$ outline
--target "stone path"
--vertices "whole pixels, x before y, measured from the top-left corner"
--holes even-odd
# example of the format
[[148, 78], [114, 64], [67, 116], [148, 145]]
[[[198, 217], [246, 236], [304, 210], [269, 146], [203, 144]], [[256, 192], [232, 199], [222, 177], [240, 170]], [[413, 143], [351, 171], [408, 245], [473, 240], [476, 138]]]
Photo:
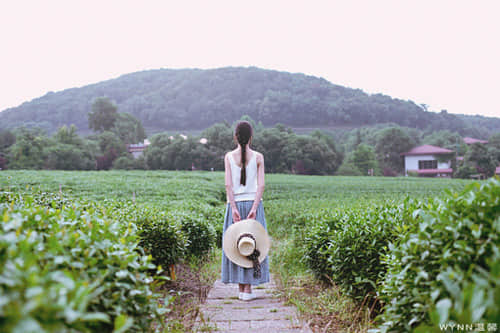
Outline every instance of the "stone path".
[[271, 277], [271, 282], [253, 288], [253, 292], [259, 297], [251, 301], [242, 301], [238, 299], [238, 284], [224, 284], [217, 280], [208, 295], [205, 303], [201, 305], [199, 314], [193, 329], [196, 332], [264, 332], [312, 332], [307, 325], [299, 321], [295, 307], [291, 306], [285, 306], [273, 292], [276, 290], [272, 274]]

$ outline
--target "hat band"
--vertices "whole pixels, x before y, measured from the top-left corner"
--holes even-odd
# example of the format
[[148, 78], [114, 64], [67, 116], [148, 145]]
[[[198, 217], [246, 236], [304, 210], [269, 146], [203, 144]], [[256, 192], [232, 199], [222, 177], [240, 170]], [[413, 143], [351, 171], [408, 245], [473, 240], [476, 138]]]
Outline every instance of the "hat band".
[[253, 274], [254, 278], [261, 278], [261, 267], [258, 259], [260, 255], [259, 249], [258, 251], [257, 247], [257, 243], [255, 238], [252, 234], [248, 233], [244, 233], [239, 236], [239, 237], [236, 243], [237, 244], [239, 244], [240, 240], [244, 237], [248, 237], [252, 239], [255, 243], [255, 247], [253, 252], [249, 255], [245, 257], [252, 261], [254, 270]]

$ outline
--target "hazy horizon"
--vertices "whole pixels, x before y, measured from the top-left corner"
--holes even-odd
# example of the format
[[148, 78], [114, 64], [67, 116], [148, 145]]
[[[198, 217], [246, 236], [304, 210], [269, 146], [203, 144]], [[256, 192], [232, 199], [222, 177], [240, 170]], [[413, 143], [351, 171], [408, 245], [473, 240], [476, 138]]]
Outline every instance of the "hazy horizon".
[[196, 2], [145, 2], [140, 5], [116, 1], [99, 2], [91, 1], [68, 2], [59, 0], [46, 2], [20, 1], [0, 4], [0, 43], [5, 51], [0, 56], [1, 90], [0, 111], [42, 96], [51, 91], [55, 92], [100, 82], [141, 70], [190, 68], [209, 69], [224, 67], [255, 67], [321, 77], [332, 83], [374, 94], [378, 93], [428, 106], [430, 111], [438, 112], [445, 108], [449, 113], [500, 117], [500, 101], [496, 98], [500, 65], [500, 46], [497, 42], [500, 29], [500, 22], [495, 18], [500, 5], [493, 1], [466, 2], [456, 1], [422, 1], [417, 3], [353, 1], [348, 3], [323, 1], [309, 3], [285, 1], [241, 3], [232, 1]]

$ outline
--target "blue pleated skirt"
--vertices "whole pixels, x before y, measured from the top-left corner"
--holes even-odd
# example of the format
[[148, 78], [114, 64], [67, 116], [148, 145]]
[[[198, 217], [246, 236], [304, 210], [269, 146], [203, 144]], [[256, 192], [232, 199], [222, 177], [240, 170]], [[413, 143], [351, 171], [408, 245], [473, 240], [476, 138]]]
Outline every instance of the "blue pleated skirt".
[[[228, 259], [222, 250], [221, 279], [223, 283], [235, 283], [256, 285], [269, 282], [270, 278], [269, 269], [269, 258], [268, 255], [261, 264], [261, 278], [257, 279], [253, 277], [254, 268], [246, 268], [239, 266]], [[242, 220], [246, 218], [252, 206], [254, 201], [236, 201], [236, 205], [241, 216]], [[223, 230], [223, 234], [233, 222], [232, 217], [232, 210], [228, 202], [226, 209]], [[263, 205], [261, 200], [257, 209], [256, 216], [256, 220], [258, 221], [267, 229]]]

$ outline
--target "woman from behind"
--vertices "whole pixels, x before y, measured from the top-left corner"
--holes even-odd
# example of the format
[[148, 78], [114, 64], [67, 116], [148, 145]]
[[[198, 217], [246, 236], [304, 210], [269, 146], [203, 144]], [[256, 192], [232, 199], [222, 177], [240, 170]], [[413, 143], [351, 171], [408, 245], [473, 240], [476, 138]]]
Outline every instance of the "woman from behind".
[[[264, 158], [262, 154], [249, 148], [254, 134], [250, 123], [243, 121], [237, 124], [235, 131], [234, 139], [238, 145], [236, 149], [227, 153], [224, 158], [225, 168], [225, 181], [227, 201], [223, 231], [224, 233], [233, 223], [237, 223], [245, 219], [253, 219], [258, 221], [263, 227], [267, 229], [262, 199], [264, 188]], [[239, 283], [239, 299], [250, 300], [256, 297], [252, 290], [252, 285], [256, 285], [269, 282], [269, 260], [267, 256], [260, 264], [260, 272], [254, 272], [254, 267], [248, 268], [242, 267], [229, 260], [223, 250], [222, 257], [222, 283]]]

